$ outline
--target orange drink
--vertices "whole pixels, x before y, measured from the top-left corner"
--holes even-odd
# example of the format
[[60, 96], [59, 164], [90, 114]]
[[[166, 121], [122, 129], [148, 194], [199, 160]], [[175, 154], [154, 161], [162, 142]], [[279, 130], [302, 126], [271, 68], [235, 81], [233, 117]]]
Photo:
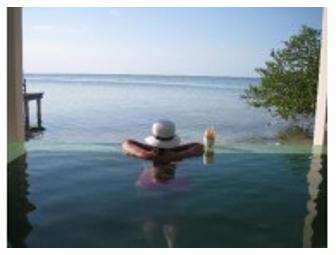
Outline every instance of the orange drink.
[[213, 128], [207, 128], [204, 133], [203, 140], [204, 144], [204, 148], [205, 152], [213, 152], [214, 148], [215, 139], [216, 135], [215, 129]]

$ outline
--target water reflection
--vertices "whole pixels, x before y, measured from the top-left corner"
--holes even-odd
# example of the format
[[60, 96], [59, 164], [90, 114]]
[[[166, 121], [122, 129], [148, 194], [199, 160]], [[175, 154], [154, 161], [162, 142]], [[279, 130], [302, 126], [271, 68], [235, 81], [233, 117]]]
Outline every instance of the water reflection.
[[[167, 247], [172, 248], [176, 246], [176, 239], [178, 231], [178, 227], [176, 213], [178, 211], [177, 198], [181, 193], [179, 192], [187, 190], [188, 182], [184, 177], [177, 178], [175, 176], [177, 165], [171, 163], [169, 164], [152, 164], [145, 166], [136, 183], [139, 193], [138, 193], [142, 204], [144, 215], [143, 231], [148, 247]], [[165, 244], [161, 242], [164, 240]]]
[[144, 172], [139, 180], [139, 185], [147, 185], [147, 187], [153, 185], [168, 184], [173, 180], [175, 179], [176, 164], [170, 164], [153, 164], [151, 165], [147, 168], [145, 168]]
[[8, 221], [8, 226], [7, 228], [9, 245], [13, 247], [26, 247], [25, 241], [32, 229], [32, 225], [30, 223], [28, 219], [28, 215], [31, 211], [35, 210], [35, 206], [27, 199], [29, 185], [27, 179], [27, 175], [26, 171], [27, 167], [25, 154], [8, 165], [7, 193], [7, 200], [8, 205], [7, 209]]
[[327, 247], [327, 203], [326, 205], [327, 197], [327, 183], [326, 179], [327, 169], [327, 156], [322, 153], [322, 148], [321, 147], [317, 148], [313, 148], [313, 150], [311, 162], [310, 169], [307, 175], [307, 179], [309, 198], [307, 202], [307, 214], [305, 218], [304, 224], [303, 235], [303, 246], [308, 248], [311, 247]]
[[[154, 192], [161, 189], [162, 192], [155, 196], [146, 196], [144, 200], [145, 213], [143, 229], [146, 239], [151, 247], [174, 247], [176, 244], [176, 240], [178, 232], [177, 218], [172, 220], [173, 215], [169, 215], [169, 212], [179, 210], [174, 202], [175, 197], [166, 191], [182, 189], [183, 185], [177, 185], [180, 181], [176, 174], [176, 165], [157, 166], [153, 165], [146, 167], [137, 181], [137, 186], [142, 189], [146, 189]], [[301, 217], [304, 222], [303, 231], [303, 241], [301, 245], [304, 247], [327, 247], [327, 155], [314, 151], [309, 162], [307, 160], [308, 154], [290, 154], [276, 155], [266, 154], [260, 155], [259, 160], [264, 160], [270, 157], [284, 158], [289, 159], [288, 164], [284, 163], [282, 167], [289, 168], [294, 175], [303, 174], [310, 165], [309, 171], [307, 171], [307, 191], [308, 195], [307, 208], [307, 213], [305, 218]], [[161, 245], [158, 237], [163, 235], [166, 241], [166, 245]], [[296, 162], [304, 160], [308, 163], [300, 166]], [[230, 161], [235, 155], [228, 154], [226, 160]], [[241, 155], [235, 156], [242, 160], [245, 156]], [[231, 167], [236, 168], [235, 163]], [[188, 190], [185, 186], [183, 190]], [[265, 243], [265, 246], [269, 245]]]
[[[81, 153], [38, 153], [30, 152], [29, 157], [29, 170], [24, 157], [9, 165], [8, 174], [8, 237], [12, 247], [65, 247], [126, 247], [130, 243], [135, 247], [300, 247], [327, 247], [327, 178], [326, 154], [314, 154], [310, 160], [308, 153], [216, 153], [216, 162], [210, 167], [203, 167], [201, 159], [189, 160], [179, 164], [157, 165], [149, 164], [144, 166], [136, 179], [137, 192], [134, 192], [134, 173], [139, 163], [125, 158], [114, 161], [114, 171], [103, 171], [111, 167], [111, 154], [99, 152]], [[34, 202], [40, 209], [31, 214], [35, 208], [29, 200], [28, 190], [34, 194]], [[57, 190], [57, 199], [49, 199], [48, 190]], [[56, 181], [50, 176], [55, 173], [63, 177]], [[83, 193], [83, 181], [88, 183]], [[29, 182], [40, 184], [29, 187]], [[57, 217], [57, 223], [49, 221]], [[102, 171], [91, 171], [92, 169], [102, 169]], [[47, 169], [45, 162], [56, 162], [48, 164]], [[67, 229], [73, 230], [66, 234]], [[47, 210], [42, 210], [44, 204]], [[27, 178], [27, 173], [32, 175]], [[43, 178], [37, 179], [42, 174]]]

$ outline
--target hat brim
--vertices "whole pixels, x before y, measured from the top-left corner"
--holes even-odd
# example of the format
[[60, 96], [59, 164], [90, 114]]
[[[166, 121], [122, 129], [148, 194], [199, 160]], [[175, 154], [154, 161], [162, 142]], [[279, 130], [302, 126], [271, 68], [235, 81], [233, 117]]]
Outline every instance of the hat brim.
[[159, 140], [153, 136], [146, 137], [145, 140], [145, 141], [147, 144], [155, 147], [167, 149], [175, 147], [179, 145], [181, 140], [179, 136], [175, 135], [173, 139], [168, 141], [165, 141]]

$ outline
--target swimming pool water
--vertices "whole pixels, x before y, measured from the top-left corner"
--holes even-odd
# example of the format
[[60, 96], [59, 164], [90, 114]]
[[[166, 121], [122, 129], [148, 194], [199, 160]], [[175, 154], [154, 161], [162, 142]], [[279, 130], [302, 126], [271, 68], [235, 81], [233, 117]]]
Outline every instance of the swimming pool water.
[[[213, 165], [203, 165], [203, 158], [195, 158], [179, 162], [176, 166], [156, 173], [150, 163], [122, 155], [118, 144], [79, 145], [73, 144], [42, 144], [38, 141], [28, 142], [26, 156], [9, 167], [8, 176], [8, 230], [10, 243], [15, 247], [210, 247], [326, 247], [326, 156], [314, 160], [308, 147], [302, 147], [259, 145], [217, 148]], [[318, 214], [311, 219], [311, 211], [306, 207], [309, 201], [315, 205]], [[313, 197], [310, 190], [318, 189], [318, 197]], [[322, 181], [316, 181], [314, 174], [322, 177]]]

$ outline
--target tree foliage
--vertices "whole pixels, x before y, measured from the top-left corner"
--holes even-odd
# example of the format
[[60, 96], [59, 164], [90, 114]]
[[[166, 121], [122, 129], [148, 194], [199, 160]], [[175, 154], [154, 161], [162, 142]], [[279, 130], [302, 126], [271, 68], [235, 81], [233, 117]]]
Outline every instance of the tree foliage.
[[266, 62], [266, 68], [257, 68], [256, 71], [261, 77], [261, 81], [260, 85], [250, 85], [241, 96], [250, 105], [254, 107], [262, 107], [266, 108], [276, 116], [289, 120], [298, 120], [298, 118], [302, 118], [312, 117], [315, 112], [315, 106], [317, 90], [319, 68], [320, 46], [321, 31], [307, 26], [303, 26], [299, 33], [290, 37], [288, 41], [285, 41], [283, 49], [272, 50], [270, 55], [272, 60]]

